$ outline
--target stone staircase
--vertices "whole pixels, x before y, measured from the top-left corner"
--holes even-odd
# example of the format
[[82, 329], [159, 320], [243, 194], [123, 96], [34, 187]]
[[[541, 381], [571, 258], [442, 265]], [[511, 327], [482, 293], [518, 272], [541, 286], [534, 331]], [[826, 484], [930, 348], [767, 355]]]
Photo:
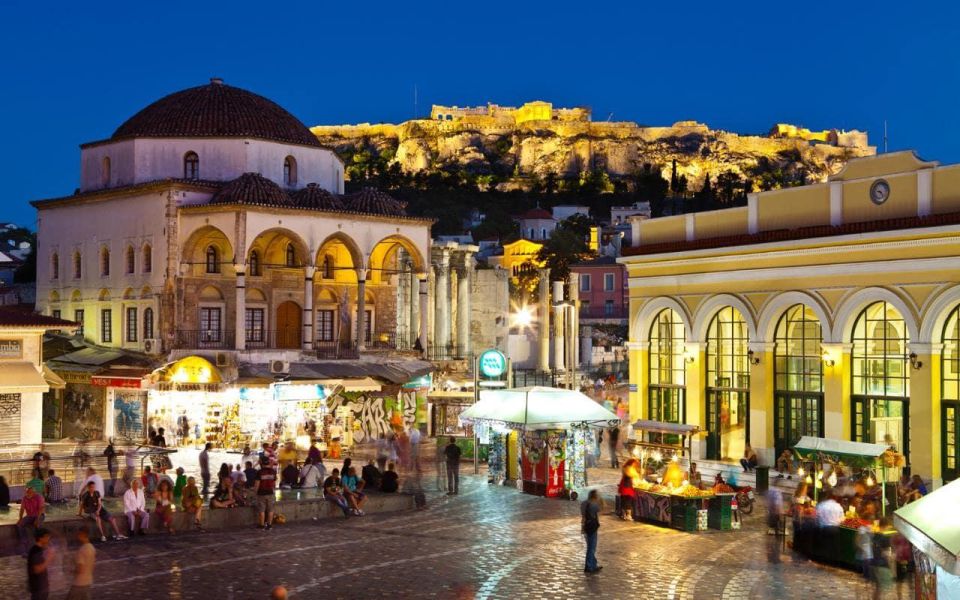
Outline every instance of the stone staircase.
[[[738, 486], [750, 486], [756, 489], [756, 472], [745, 473], [738, 462], [733, 462], [699, 459], [694, 460], [705, 484], [713, 481], [717, 473], [721, 473], [725, 480], [729, 480], [731, 473], [734, 477]], [[771, 468], [769, 474], [769, 483], [770, 487], [776, 486], [785, 496], [793, 494], [797, 484], [797, 478], [795, 474], [792, 479], [778, 478], [778, 473]], [[688, 469], [689, 461], [684, 459], [684, 467]]]

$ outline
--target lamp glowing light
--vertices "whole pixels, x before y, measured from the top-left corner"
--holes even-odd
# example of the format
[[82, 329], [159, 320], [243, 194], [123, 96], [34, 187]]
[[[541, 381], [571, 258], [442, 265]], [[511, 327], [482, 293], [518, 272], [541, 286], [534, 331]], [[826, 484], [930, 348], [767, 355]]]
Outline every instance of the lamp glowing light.
[[632, 455], [636, 458], [639, 458], [641, 454], [640, 448], [638, 447], [634, 447], [632, 451]]
[[530, 326], [533, 320], [533, 316], [531, 308], [526, 306], [521, 306], [513, 315], [513, 326], [522, 328]]
[[662, 456], [661, 452], [657, 451], [654, 451], [651, 455], [651, 459], [655, 462], [661, 462], [662, 460]]
[[872, 477], [873, 476], [868, 476], [866, 480], [865, 479], [865, 484], [869, 487], [870, 487], [874, 485], [874, 481]]
[[804, 467], [799, 467], [797, 473], [799, 477], [803, 477], [805, 474], [805, 470], [802, 468]]
[[805, 483], [809, 484], [813, 483], [813, 478], [808, 475], [805, 480]]

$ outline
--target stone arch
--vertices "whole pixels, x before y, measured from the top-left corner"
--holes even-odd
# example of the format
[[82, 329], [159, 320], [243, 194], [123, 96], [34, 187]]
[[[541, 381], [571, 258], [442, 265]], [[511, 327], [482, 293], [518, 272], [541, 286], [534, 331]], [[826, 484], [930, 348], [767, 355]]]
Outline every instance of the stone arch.
[[202, 301], [223, 301], [224, 297], [220, 290], [216, 286], [208, 285], [201, 289], [198, 295], [198, 299]]
[[144, 286], [141, 291], [140, 294], [140, 298], [143, 299], [148, 299], [153, 296], [152, 295], [152, 290], [150, 286]]
[[954, 285], [937, 294], [933, 300], [928, 302], [923, 314], [923, 318], [920, 330], [919, 343], [938, 343], [942, 341], [943, 329], [950, 312], [960, 303], [960, 285]]
[[394, 234], [386, 237], [374, 244], [370, 252], [369, 267], [372, 271], [371, 279], [376, 282], [383, 281], [385, 277], [390, 275], [400, 270], [397, 260], [399, 249], [405, 250], [412, 261], [414, 271], [418, 273], [426, 272], [426, 263], [419, 249], [409, 238], [398, 234]]
[[133, 288], [127, 288], [124, 292], [122, 298], [125, 300], [135, 299], [136, 297], [136, 293]]
[[357, 270], [366, 267], [363, 254], [355, 241], [343, 232], [336, 232], [325, 239], [321, 244], [315, 256], [316, 264], [322, 267], [324, 258], [329, 255], [333, 257], [334, 263], [334, 279], [344, 283], [357, 283]]
[[684, 323], [686, 340], [691, 342], [692, 326], [692, 319], [686, 307], [674, 297], [662, 296], [651, 300], [642, 306], [634, 321], [635, 326], [631, 336], [634, 341], [647, 342], [654, 319], [665, 309], [671, 309], [678, 313]]
[[109, 289], [101, 289], [98, 295], [98, 300], [102, 302], [109, 301], [111, 300], [111, 295]]
[[247, 288], [245, 298], [245, 302], [267, 303], [267, 298], [263, 291], [257, 288]]
[[209, 225], [204, 225], [191, 233], [187, 238], [181, 249], [181, 258], [183, 262], [193, 265], [206, 265], [206, 253], [208, 248], [212, 246], [217, 250], [221, 264], [234, 262], [234, 250], [229, 238], [223, 231], [216, 227]]
[[871, 287], [858, 290], [843, 300], [836, 311], [832, 331], [831, 339], [840, 342], [850, 341], [854, 324], [859, 314], [866, 306], [879, 301], [886, 301], [898, 311], [903, 319], [906, 326], [910, 342], [918, 342], [920, 338], [920, 332], [917, 319], [917, 312], [913, 307], [912, 301], [908, 301], [890, 289], [879, 287]]
[[49, 302], [52, 303], [59, 303], [60, 301], [60, 295], [58, 291], [54, 290], [53, 289], [50, 293], [49, 298]]
[[688, 341], [704, 343], [706, 340], [708, 328], [714, 315], [726, 306], [731, 306], [739, 311], [747, 324], [749, 341], [758, 341], [755, 315], [747, 302], [738, 296], [730, 294], [721, 294], [710, 297], [698, 307], [694, 321], [693, 332], [693, 339]]
[[327, 287], [324, 287], [319, 289], [315, 295], [315, 303], [320, 304], [339, 304], [338, 296], [335, 291]]
[[82, 293], [78, 290], [74, 290], [71, 295], [70, 301], [73, 302], [82, 302]]
[[287, 268], [286, 254], [288, 245], [292, 245], [296, 253], [295, 267], [311, 266], [313, 258], [306, 243], [300, 235], [287, 228], [276, 227], [264, 230], [256, 234], [246, 250], [244, 255], [248, 256], [254, 249], [258, 252], [261, 265], [261, 270], [265, 268]]
[[828, 343], [842, 340], [835, 340], [826, 338], [831, 332], [832, 325], [829, 309], [818, 299], [809, 293], [798, 291], [789, 291], [777, 295], [767, 300], [761, 310], [757, 323], [757, 333], [758, 339], [751, 341], [764, 342], [774, 342], [775, 331], [778, 322], [785, 311], [792, 306], [799, 304], [809, 307], [816, 315], [820, 323], [824, 337], [823, 342]]

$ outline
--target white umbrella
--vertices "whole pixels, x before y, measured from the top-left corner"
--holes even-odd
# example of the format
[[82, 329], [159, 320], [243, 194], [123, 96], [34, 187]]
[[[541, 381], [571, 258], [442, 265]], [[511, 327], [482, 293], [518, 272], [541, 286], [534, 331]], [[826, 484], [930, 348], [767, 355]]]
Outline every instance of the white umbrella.
[[462, 413], [459, 418], [464, 422], [473, 423], [480, 421], [494, 421], [528, 429], [563, 429], [576, 424], [598, 427], [611, 427], [620, 424], [616, 415], [592, 399], [578, 391], [546, 387], [528, 387], [509, 389], [485, 390], [480, 391], [480, 400]]

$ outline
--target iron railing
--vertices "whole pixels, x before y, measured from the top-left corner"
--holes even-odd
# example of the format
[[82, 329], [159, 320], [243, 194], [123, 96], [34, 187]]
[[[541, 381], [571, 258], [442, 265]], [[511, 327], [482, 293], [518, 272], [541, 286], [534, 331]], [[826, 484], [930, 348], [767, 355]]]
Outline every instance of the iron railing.
[[337, 340], [314, 340], [314, 349], [318, 359], [355, 359], [359, 357], [359, 353], [355, 344], [353, 341]]
[[174, 345], [178, 349], [233, 349], [235, 338], [234, 332], [230, 330], [177, 330]]

